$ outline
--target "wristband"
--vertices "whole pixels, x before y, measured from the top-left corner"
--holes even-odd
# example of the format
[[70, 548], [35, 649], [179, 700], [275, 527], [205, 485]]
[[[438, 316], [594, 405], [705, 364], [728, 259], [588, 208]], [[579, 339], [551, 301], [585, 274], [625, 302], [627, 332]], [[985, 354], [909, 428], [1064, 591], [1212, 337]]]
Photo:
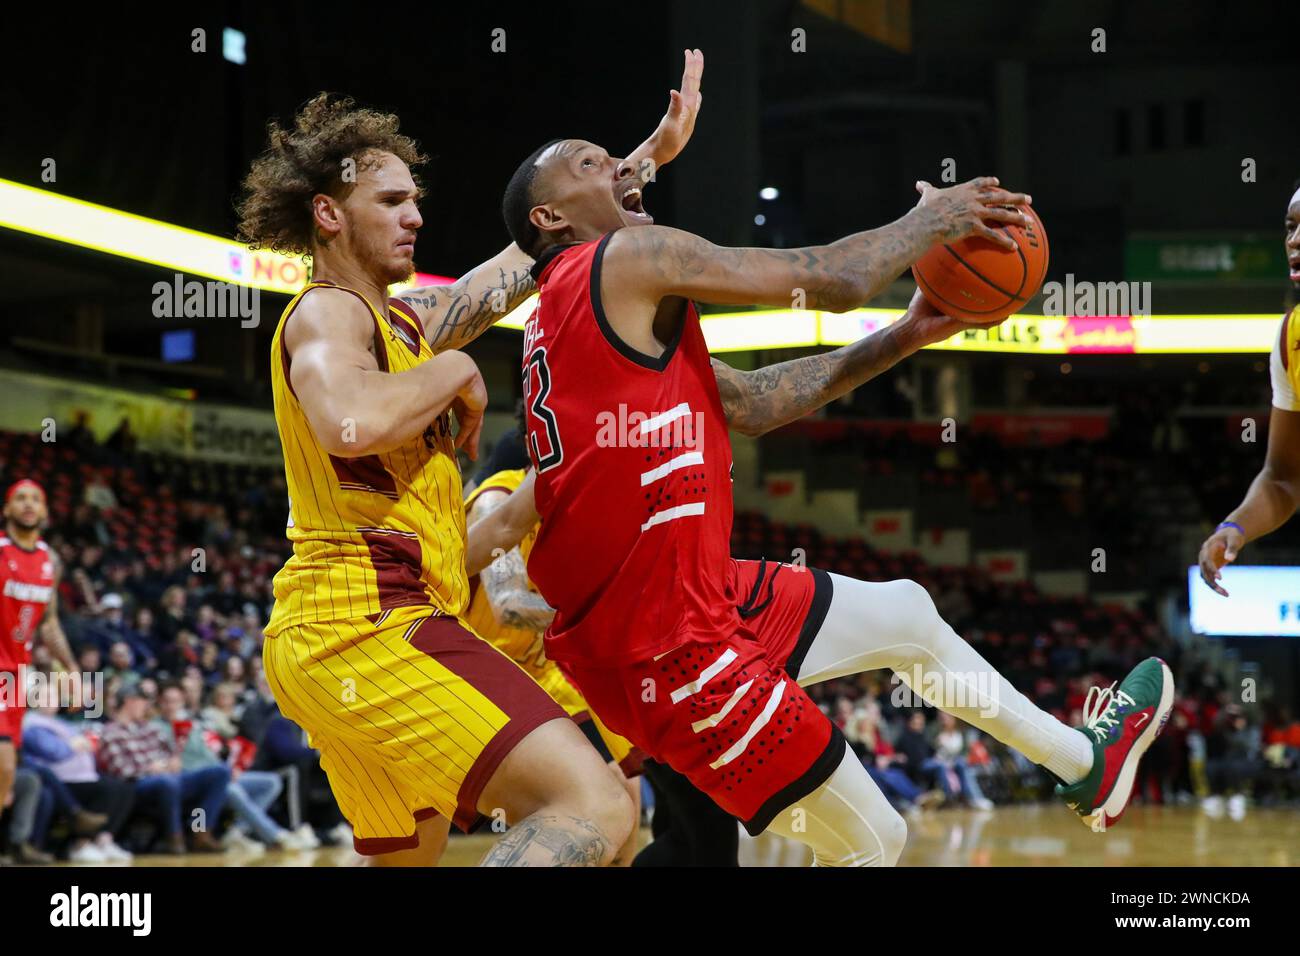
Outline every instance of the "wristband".
[[1235, 529], [1244, 536], [1245, 534], [1244, 529], [1238, 524], [1234, 522], [1226, 521], [1221, 523], [1216, 527], [1216, 531], [1226, 527], [1230, 527]]

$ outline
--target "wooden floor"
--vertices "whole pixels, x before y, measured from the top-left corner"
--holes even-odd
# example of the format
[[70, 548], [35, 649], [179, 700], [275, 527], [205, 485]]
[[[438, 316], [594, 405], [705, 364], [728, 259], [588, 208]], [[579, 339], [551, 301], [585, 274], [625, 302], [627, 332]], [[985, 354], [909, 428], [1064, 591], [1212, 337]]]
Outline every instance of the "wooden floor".
[[[1057, 804], [1014, 806], [989, 811], [941, 810], [908, 819], [908, 843], [900, 864], [919, 866], [1300, 866], [1300, 812], [1293, 809], [1251, 809], [1243, 820], [1213, 819], [1194, 807], [1132, 807], [1118, 826], [1103, 835], [1091, 832], [1071, 813]], [[358, 866], [364, 863], [349, 847], [293, 853], [276, 852], [254, 857], [230, 852], [224, 856], [138, 857], [135, 864], [158, 866]], [[748, 866], [802, 866], [811, 861], [804, 847], [766, 834], [756, 840], [742, 839], [741, 863]], [[492, 836], [452, 837], [442, 863], [446, 866], [474, 865], [492, 842]], [[649, 841], [649, 830], [642, 830], [642, 843]]]

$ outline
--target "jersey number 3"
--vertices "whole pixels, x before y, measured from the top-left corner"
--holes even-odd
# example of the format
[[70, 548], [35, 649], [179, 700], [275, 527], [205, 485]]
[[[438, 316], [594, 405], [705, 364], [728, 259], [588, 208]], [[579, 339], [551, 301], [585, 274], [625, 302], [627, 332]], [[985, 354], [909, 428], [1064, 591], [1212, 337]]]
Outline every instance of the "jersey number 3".
[[530, 455], [538, 474], [558, 465], [563, 461], [563, 449], [554, 413], [545, 403], [550, 391], [551, 379], [544, 347], [539, 347], [531, 355], [526, 366], [524, 379], [525, 397], [531, 416], [528, 439]]

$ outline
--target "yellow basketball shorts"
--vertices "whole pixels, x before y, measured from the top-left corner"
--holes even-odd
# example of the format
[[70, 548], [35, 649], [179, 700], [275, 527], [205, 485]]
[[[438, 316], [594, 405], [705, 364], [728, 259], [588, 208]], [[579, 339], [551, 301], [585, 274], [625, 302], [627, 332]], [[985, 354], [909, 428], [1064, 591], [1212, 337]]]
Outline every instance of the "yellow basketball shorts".
[[372, 618], [308, 623], [286, 628], [264, 641], [263, 658], [268, 682], [283, 714], [307, 731], [311, 743], [318, 751], [340, 808], [353, 827], [357, 852], [367, 855], [417, 847], [416, 822], [440, 813], [468, 833], [484, 821], [476, 808], [481, 791], [501, 761], [523, 737], [544, 722], [566, 716], [557, 704], [524, 670], [473, 632], [464, 622], [428, 605], [390, 609]]

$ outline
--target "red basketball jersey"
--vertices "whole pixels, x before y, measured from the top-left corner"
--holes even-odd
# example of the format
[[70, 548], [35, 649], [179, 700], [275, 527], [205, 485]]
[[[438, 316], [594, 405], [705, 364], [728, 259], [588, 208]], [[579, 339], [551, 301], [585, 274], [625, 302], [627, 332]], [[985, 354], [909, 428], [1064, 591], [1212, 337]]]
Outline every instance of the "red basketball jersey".
[[640, 353], [618, 338], [607, 321], [600, 298], [600, 267], [609, 236], [547, 252], [534, 267], [541, 299], [526, 324], [523, 368], [529, 453], [536, 472], [535, 499], [542, 522], [528, 562], [529, 575], [556, 613], [545, 643], [547, 656], [562, 662], [620, 664], [656, 654], [692, 636], [711, 637], [734, 632], [740, 622], [727, 576], [732, 522], [731, 452], [724, 413], [695, 306], [690, 302], [680, 331], [659, 358]]
[[38, 541], [35, 549], [29, 551], [20, 547], [6, 535], [0, 532], [0, 671], [14, 671], [21, 665], [30, 663], [33, 637], [53, 596], [54, 571], [50, 553], [46, 542]]

